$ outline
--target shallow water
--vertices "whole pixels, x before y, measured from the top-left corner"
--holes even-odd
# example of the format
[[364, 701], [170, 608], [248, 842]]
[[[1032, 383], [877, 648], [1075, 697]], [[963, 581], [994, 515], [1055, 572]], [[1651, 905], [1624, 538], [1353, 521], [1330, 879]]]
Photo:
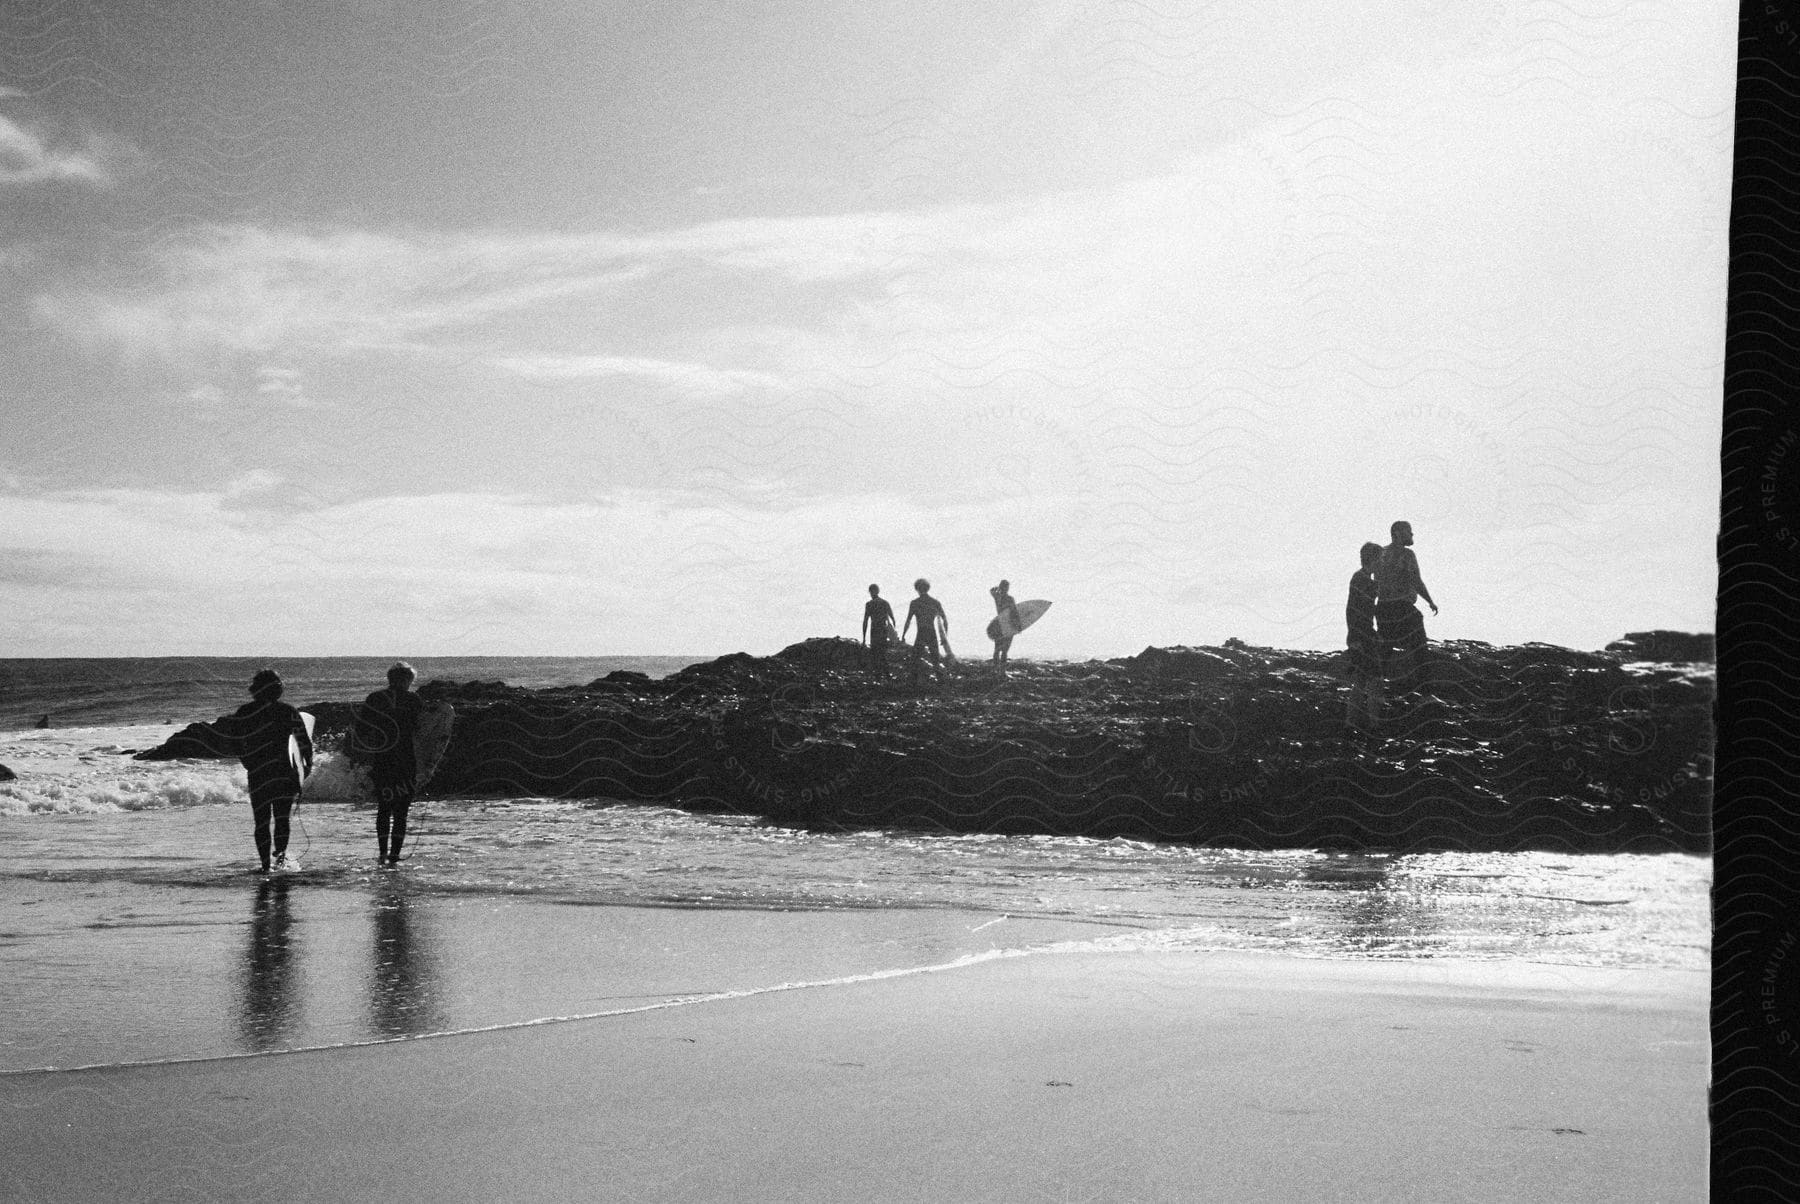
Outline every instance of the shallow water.
[[123, 750], [157, 744], [169, 727], [0, 733], [0, 759], [22, 775], [0, 786], [0, 1031], [21, 1034], [0, 1050], [0, 1067], [212, 1054], [476, 1026], [593, 1010], [607, 1002], [861, 974], [1071, 940], [1132, 947], [1257, 950], [1324, 957], [1517, 959], [1585, 966], [1704, 968], [1708, 956], [1710, 860], [1689, 856], [1454, 853], [1396, 855], [1196, 848], [1116, 839], [800, 831], [744, 817], [538, 799], [436, 799], [416, 805], [405, 864], [395, 872], [375, 869], [371, 812], [347, 804], [343, 766], [322, 758], [295, 822], [292, 846], [304, 869], [267, 883], [256, 874], [242, 770], [221, 762], [136, 763]]

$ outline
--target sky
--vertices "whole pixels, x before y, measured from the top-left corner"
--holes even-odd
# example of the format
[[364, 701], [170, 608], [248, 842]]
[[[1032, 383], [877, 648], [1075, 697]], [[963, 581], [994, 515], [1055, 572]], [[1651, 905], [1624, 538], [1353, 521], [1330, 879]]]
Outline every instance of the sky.
[[7, 5], [0, 40], [0, 656], [764, 654], [811, 635], [855, 635], [871, 581], [903, 612], [920, 575], [945, 604], [958, 652], [984, 655], [991, 584], [1056, 603], [1015, 656], [1115, 656], [1169, 643], [1341, 647], [1345, 590], [1361, 545], [1410, 520], [1439, 638], [1597, 647], [1634, 629], [1712, 630], [1736, 7], [1611, 0], [1316, 2], [798, 0], [780, 5], [555, 0], [57, 3]]

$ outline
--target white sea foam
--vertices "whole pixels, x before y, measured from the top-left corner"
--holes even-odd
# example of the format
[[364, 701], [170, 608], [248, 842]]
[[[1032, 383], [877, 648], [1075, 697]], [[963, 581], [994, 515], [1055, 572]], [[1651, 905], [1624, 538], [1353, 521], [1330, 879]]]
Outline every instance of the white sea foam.
[[248, 797], [245, 773], [235, 761], [136, 762], [129, 758], [132, 751], [157, 745], [175, 728], [159, 725], [149, 726], [60, 729], [6, 733], [0, 739], [0, 758], [18, 777], [0, 784], [0, 816], [114, 813], [242, 802]]
[[305, 781], [303, 798], [308, 801], [339, 803], [363, 802], [370, 799], [367, 772], [340, 755], [324, 752], [316, 757], [311, 773]]
[[118, 812], [239, 802], [248, 798], [243, 770], [221, 767], [196, 770], [184, 766], [125, 777], [107, 777], [68, 775], [45, 776], [36, 774], [0, 784], [0, 814], [12, 815]]
[[[40, 757], [14, 781], [0, 783], [0, 815], [103, 813], [243, 802], [249, 798], [245, 773], [235, 761], [132, 762], [124, 757], [129, 750], [116, 745], [88, 750], [101, 756], [83, 759], [67, 749], [61, 757]], [[367, 774], [344, 758], [322, 752], [304, 786], [304, 800], [325, 803], [355, 803], [368, 799]]]

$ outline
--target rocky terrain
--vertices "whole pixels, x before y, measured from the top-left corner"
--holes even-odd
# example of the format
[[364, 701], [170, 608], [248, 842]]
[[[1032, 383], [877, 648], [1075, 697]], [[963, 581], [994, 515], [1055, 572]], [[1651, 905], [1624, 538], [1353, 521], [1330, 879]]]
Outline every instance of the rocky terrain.
[[[983, 663], [964, 663], [945, 685], [873, 681], [853, 640], [813, 638], [765, 658], [736, 653], [657, 681], [622, 671], [583, 686], [531, 691], [496, 683], [431, 681], [420, 693], [457, 705], [456, 736], [426, 794], [572, 797], [746, 812], [793, 824], [1130, 837], [1254, 847], [1708, 851], [1714, 677], [1712, 637], [1650, 631], [1590, 653], [1541, 644], [1499, 648], [1468, 640], [1437, 643], [1434, 692], [1398, 705], [1375, 736], [1346, 731], [1340, 654], [1243, 646], [1150, 648], [1133, 657], [1080, 663], [1018, 662], [1003, 682]], [[343, 737], [352, 703], [311, 704], [326, 749]], [[210, 754], [180, 737], [145, 757]]]

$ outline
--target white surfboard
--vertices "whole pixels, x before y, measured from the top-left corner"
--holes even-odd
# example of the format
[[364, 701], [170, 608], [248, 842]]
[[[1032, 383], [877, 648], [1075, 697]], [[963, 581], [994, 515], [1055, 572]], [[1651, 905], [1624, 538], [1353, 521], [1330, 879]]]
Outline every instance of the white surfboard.
[[[287, 757], [296, 777], [302, 781], [309, 775], [309, 768], [296, 736], [290, 732], [287, 744]], [[310, 742], [315, 728], [315, 716], [309, 712], [299, 711], [298, 713], [304, 726]]]
[[1053, 604], [1048, 600], [1034, 599], [1016, 603], [1013, 609], [1017, 612], [1018, 622], [1014, 625], [1010, 614], [997, 615], [990, 625], [990, 638], [1003, 638], [1015, 635], [1027, 628], [1037, 621]]
[[[455, 712], [451, 704], [444, 701], [423, 702], [413, 737], [415, 789], [422, 789], [436, 772], [449, 745]], [[357, 726], [353, 724], [351, 737], [346, 743], [346, 751], [353, 765], [358, 791], [372, 799], [373, 791], [370, 766], [379, 752], [362, 745], [356, 738]]]

